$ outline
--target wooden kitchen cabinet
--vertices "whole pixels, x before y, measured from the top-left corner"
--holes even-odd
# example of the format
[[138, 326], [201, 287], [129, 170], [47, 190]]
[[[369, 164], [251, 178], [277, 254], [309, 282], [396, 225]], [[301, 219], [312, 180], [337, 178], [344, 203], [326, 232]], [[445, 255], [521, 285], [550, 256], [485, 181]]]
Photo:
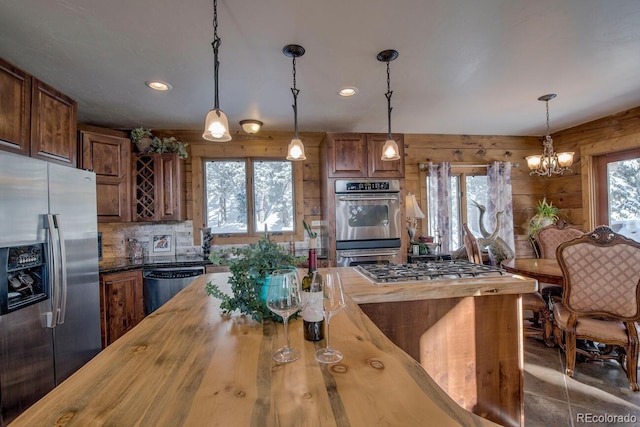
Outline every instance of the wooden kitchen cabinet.
[[400, 159], [395, 161], [381, 161], [383, 147], [387, 139], [387, 134], [366, 134], [367, 143], [368, 177], [373, 178], [404, 178], [404, 139], [402, 134], [392, 134], [392, 138], [397, 142]]
[[387, 134], [338, 133], [328, 133], [326, 139], [327, 177], [332, 178], [404, 178], [404, 144], [403, 135], [397, 134], [392, 135], [399, 148], [400, 159], [396, 161], [381, 161], [382, 149], [387, 138]]
[[0, 102], [0, 149], [29, 156], [30, 151], [31, 82], [31, 77], [24, 71], [1, 59], [0, 60]]
[[74, 100], [11, 64], [0, 59], [0, 129], [0, 149], [49, 161], [75, 167], [77, 163], [77, 145], [76, 140], [77, 118], [77, 104]]
[[154, 154], [137, 154], [134, 159], [133, 170], [134, 175], [133, 194], [133, 206], [132, 213], [134, 221], [159, 221], [184, 220], [185, 212], [185, 200], [183, 188], [184, 184], [184, 172], [182, 161], [177, 153]]
[[131, 222], [131, 198], [130, 193], [131, 189], [130, 170], [131, 142], [122, 132], [95, 128], [90, 130], [83, 129], [79, 131], [80, 161], [80, 168], [92, 170], [96, 173], [97, 203], [98, 222]]
[[143, 292], [143, 277], [142, 270], [131, 270], [122, 272], [105, 274], [100, 275], [101, 332], [103, 349], [137, 325], [144, 317]]

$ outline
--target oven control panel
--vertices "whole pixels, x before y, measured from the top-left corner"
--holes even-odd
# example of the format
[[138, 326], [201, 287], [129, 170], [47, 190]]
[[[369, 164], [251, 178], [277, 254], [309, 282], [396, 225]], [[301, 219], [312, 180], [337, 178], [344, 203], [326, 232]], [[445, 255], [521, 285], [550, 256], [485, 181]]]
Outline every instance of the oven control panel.
[[335, 180], [335, 193], [366, 193], [389, 192], [400, 192], [400, 185], [399, 180]]

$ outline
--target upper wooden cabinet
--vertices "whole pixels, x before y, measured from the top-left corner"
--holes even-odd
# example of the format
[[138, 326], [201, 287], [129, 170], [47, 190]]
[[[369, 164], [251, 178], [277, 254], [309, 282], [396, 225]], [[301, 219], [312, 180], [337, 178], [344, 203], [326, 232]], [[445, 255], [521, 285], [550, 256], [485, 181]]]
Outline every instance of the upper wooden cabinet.
[[133, 221], [157, 221], [184, 220], [185, 214], [185, 200], [183, 188], [184, 182], [182, 162], [177, 153], [166, 153], [164, 154], [137, 154], [134, 159], [133, 170], [134, 179], [133, 190]]
[[0, 59], [0, 130], [0, 149], [75, 167], [77, 163], [77, 145], [76, 140], [77, 118], [77, 103], [72, 99], [7, 62]]
[[28, 74], [0, 58], [0, 149], [26, 155], [30, 155], [31, 78]]
[[[131, 142], [126, 136], [115, 136], [115, 132], [107, 130], [102, 131], [98, 130], [93, 131], [81, 130], [79, 134], [79, 143], [81, 152], [80, 161], [80, 168], [92, 170], [96, 173], [97, 203], [98, 222], [131, 222], [130, 170]], [[101, 132], [113, 132], [113, 135]]]
[[400, 160], [394, 161], [381, 161], [382, 150], [387, 134], [335, 133], [329, 133], [326, 138], [327, 154], [327, 177], [332, 178], [348, 177], [389, 178], [404, 178], [404, 148], [403, 135], [393, 133], [392, 137], [398, 144]]
[[77, 144], [76, 140], [77, 120], [77, 103], [73, 100], [44, 83], [34, 78], [32, 82], [31, 129], [31, 156], [45, 160], [70, 165], [75, 167], [77, 163]]
[[387, 139], [387, 134], [366, 134], [367, 141], [368, 163], [368, 177], [375, 178], [404, 178], [404, 163], [405, 159], [404, 152], [404, 139], [402, 134], [392, 134], [392, 138], [397, 142], [400, 159], [396, 161], [381, 161], [383, 147]]

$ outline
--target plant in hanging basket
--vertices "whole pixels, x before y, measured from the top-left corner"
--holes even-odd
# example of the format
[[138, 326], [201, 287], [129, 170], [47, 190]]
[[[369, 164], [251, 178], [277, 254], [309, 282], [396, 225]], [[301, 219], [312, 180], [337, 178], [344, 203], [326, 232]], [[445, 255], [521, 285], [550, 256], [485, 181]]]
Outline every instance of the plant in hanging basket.
[[249, 315], [259, 322], [269, 319], [281, 322], [281, 317], [271, 312], [266, 305], [266, 297], [271, 273], [277, 269], [284, 268], [294, 268], [302, 259], [286, 252], [282, 247], [267, 237], [263, 237], [257, 242], [241, 248], [232, 248], [230, 252], [225, 253], [221, 251], [212, 252], [209, 258], [214, 265], [228, 265], [232, 274], [229, 281], [233, 295], [226, 295], [218, 286], [209, 281], [204, 287], [207, 294], [221, 300], [220, 306], [224, 313], [230, 313], [236, 311]]

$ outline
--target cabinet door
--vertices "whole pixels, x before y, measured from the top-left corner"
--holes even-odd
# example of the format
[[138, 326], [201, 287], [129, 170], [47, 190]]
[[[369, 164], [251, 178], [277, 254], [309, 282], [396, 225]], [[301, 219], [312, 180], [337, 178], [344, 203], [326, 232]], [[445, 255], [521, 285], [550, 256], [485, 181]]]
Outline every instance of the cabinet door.
[[81, 151], [80, 162], [80, 168], [92, 170], [96, 173], [97, 199], [98, 222], [127, 222], [131, 221], [130, 204], [130, 161], [131, 143], [129, 139], [92, 132], [83, 131], [79, 133]]
[[182, 179], [182, 162], [177, 154], [161, 154], [157, 160], [157, 184], [159, 188], [158, 194], [160, 199], [158, 206], [159, 206], [158, 219], [162, 221], [173, 220], [182, 220], [184, 209], [184, 193], [181, 189]]
[[143, 295], [143, 284], [142, 269], [117, 273], [100, 275], [101, 295], [101, 319], [103, 348], [107, 346], [130, 330], [144, 318]]
[[9, 63], [0, 59], [0, 149], [29, 156], [30, 125], [31, 91], [31, 77], [23, 71]]
[[387, 139], [387, 134], [367, 134], [367, 141], [368, 163], [368, 177], [373, 178], [404, 178], [404, 144], [403, 135], [399, 134], [392, 134], [392, 138], [396, 141], [399, 151], [400, 159], [396, 161], [381, 161], [382, 150]]
[[327, 165], [328, 177], [332, 178], [337, 177], [367, 177], [367, 156], [365, 135], [356, 133], [334, 134], [327, 134]]
[[133, 203], [133, 221], [156, 221], [183, 220], [185, 212], [184, 204], [185, 198], [182, 189], [183, 182], [181, 161], [178, 154], [172, 153], [164, 154], [141, 154], [136, 156], [133, 169], [134, 174]]
[[77, 105], [75, 101], [44, 83], [34, 78], [32, 82], [31, 113], [31, 156], [44, 160], [69, 165], [75, 167], [77, 163], [77, 141], [76, 137], [77, 123]]

